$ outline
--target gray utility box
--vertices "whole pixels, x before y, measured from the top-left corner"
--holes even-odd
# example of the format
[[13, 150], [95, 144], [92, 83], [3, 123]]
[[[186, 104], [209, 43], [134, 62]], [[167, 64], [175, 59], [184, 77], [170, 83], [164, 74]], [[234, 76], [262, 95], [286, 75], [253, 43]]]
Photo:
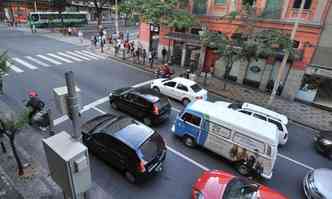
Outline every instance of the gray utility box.
[[[60, 87], [56, 88], [53, 89], [53, 93], [55, 100], [56, 106], [60, 112], [60, 113], [68, 115], [69, 112], [68, 107], [67, 99], [68, 93], [67, 88], [65, 85], [64, 87]], [[77, 86], [75, 89], [78, 94], [79, 98], [78, 97], [79, 106], [79, 110], [81, 110], [80, 92], [81, 92], [79, 88]]]
[[89, 158], [88, 151], [87, 147], [78, 141], [72, 138], [68, 133], [63, 131], [51, 137], [42, 140], [48, 163], [50, 174], [53, 179], [62, 189], [65, 195], [75, 199], [77, 195], [87, 191], [91, 185], [91, 176]]

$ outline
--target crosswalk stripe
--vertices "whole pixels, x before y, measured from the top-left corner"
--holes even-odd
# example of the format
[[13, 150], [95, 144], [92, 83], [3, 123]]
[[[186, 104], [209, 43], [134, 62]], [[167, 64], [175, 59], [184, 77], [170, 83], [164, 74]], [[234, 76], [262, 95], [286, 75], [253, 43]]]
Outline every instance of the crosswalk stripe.
[[76, 53], [70, 51], [66, 51], [66, 53], [70, 54], [76, 57], [78, 57], [82, 59], [90, 61], [92, 59], [90, 59], [86, 57], [84, 57]]
[[66, 54], [62, 52], [58, 52], [56, 53], [62, 56], [66, 57], [75, 61], [76, 61], [80, 62], [84, 60], [75, 57], [71, 55]]
[[14, 61], [19, 63], [23, 65], [32, 70], [36, 70], [37, 68], [37, 67], [21, 59], [17, 58], [12, 58]]
[[24, 57], [42, 66], [46, 67], [50, 67], [50, 65], [41, 61], [30, 56], [26, 56]]
[[7, 61], [6, 64], [14, 71], [18, 73], [20, 73], [25, 72], [11, 63]]
[[62, 63], [55, 60], [42, 55], [36, 55], [39, 57], [52, 63], [56, 65], [61, 65]]
[[90, 55], [103, 59], [106, 59], [106, 57], [92, 53], [92, 52], [86, 50], [82, 50], [82, 52], [83, 52]]
[[46, 54], [52, 57], [56, 58], [67, 63], [74, 63], [72, 61], [59, 56], [51, 53]]
[[92, 59], [98, 60], [99, 58], [86, 54], [76, 50], [75, 53], [85, 56]]

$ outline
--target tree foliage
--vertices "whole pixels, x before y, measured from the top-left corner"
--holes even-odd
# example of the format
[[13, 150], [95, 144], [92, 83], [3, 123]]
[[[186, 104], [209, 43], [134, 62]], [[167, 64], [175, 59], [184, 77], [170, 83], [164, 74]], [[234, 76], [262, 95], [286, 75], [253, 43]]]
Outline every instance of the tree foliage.
[[6, 63], [8, 63], [8, 59], [7, 52], [5, 52], [1, 54], [0, 57], [0, 78], [6, 73], [10, 70], [10, 68], [8, 64]]

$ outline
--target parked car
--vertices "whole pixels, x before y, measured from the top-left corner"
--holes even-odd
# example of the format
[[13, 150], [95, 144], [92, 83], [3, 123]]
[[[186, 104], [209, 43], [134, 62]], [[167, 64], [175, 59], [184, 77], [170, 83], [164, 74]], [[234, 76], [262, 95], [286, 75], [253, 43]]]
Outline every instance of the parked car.
[[153, 81], [152, 80], [151, 87], [152, 89], [174, 99], [181, 101], [184, 105], [186, 105], [191, 102], [199, 99], [203, 100], [207, 100], [207, 90], [206, 90], [202, 88], [195, 82], [191, 80], [179, 77], [175, 77], [177, 78], [169, 79], [157, 79]]
[[94, 118], [82, 125], [83, 142], [88, 148], [92, 152], [97, 156], [124, 173], [126, 178], [129, 182], [134, 183], [141, 181], [149, 176], [162, 170], [162, 166], [166, 156], [166, 146], [164, 140], [156, 131], [133, 119], [125, 116], [118, 116], [110, 114], [105, 114]]
[[207, 171], [202, 174], [198, 179], [194, 185], [192, 189], [192, 199], [239, 199], [243, 198], [254, 199], [287, 199], [284, 195], [273, 190], [265, 186], [249, 180], [246, 178], [237, 177], [225, 172], [221, 171], [213, 170], [215, 171]]
[[280, 145], [284, 145], [287, 143], [288, 139], [288, 132], [287, 128], [288, 120], [287, 116], [278, 113], [262, 107], [253, 104], [247, 103], [230, 103], [222, 101], [215, 102], [215, 103], [223, 107], [232, 108], [230, 109], [236, 110], [240, 112], [257, 118], [262, 120], [273, 124], [277, 126], [279, 137], [279, 143]]
[[330, 169], [320, 168], [322, 169], [316, 169], [308, 172], [303, 181], [303, 187], [305, 194], [308, 199], [332, 199], [332, 170]]
[[122, 111], [126, 112], [130, 114], [138, 119], [142, 120], [146, 125], [158, 124], [165, 120], [169, 117], [171, 110], [171, 106], [167, 97], [160, 94], [148, 88], [122, 88], [113, 91], [109, 96], [110, 104], [113, 109], [118, 109]]
[[330, 159], [331, 161], [332, 159], [332, 131], [321, 131], [317, 136], [316, 135], [314, 139], [315, 141], [315, 147], [317, 150], [319, 152]]

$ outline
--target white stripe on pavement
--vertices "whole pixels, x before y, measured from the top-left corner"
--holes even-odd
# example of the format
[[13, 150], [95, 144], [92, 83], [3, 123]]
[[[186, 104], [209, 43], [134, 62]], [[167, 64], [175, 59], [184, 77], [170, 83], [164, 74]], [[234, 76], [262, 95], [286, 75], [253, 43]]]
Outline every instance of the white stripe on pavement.
[[103, 114], [106, 114], [106, 112], [96, 107], [93, 107], [91, 108]]
[[70, 54], [76, 57], [78, 57], [84, 60], [90, 61], [92, 59], [90, 59], [86, 57], [84, 57], [80, 55], [70, 51], [66, 51], [66, 53]]
[[23, 65], [32, 70], [36, 70], [37, 68], [37, 67], [21, 59], [17, 58], [12, 58], [13, 60]]
[[103, 59], [105, 59], [108, 58], [101, 55], [96, 54], [86, 50], [82, 50], [82, 52], [87, 54]]
[[56, 53], [62, 56], [66, 57], [75, 61], [76, 61], [80, 62], [84, 60], [75, 57], [71, 55], [66, 54], [62, 52], [58, 52]]
[[72, 61], [59, 56], [52, 53], [47, 53], [47, 55], [48, 55], [55, 58], [65, 62], [68, 63], [74, 63]]
[[98, 60], [100, 58], [98, 58], [94, 56], [89, 55], [81, 52], [77, 50], [75, 51], [74, 52], [80, 55], [85, 56], [92, 59]]
[[41, 61], [30, 56], [26, 56], [24, 57], [42, 66], [46, 67], [50, 67], [50, 65]]
[[310, 170], [314, 170], [314, 168], [309, 166], [305, 164], [295, 160], [279, 153], [278, 152], [278, 156], [282, 158], [292, 162], [296, 164], [301, 166]]
[[25, 72], [19, 68], [11, 63], [7, 61], [6, 64], [14, 71], [18, 73], [20, 73]]
[[56, 65], [61, 65], [62, 63], [50, 58], [43, 55], [36, 55], [39, 57], [45, 60], [47, 60], [47, 61]]

